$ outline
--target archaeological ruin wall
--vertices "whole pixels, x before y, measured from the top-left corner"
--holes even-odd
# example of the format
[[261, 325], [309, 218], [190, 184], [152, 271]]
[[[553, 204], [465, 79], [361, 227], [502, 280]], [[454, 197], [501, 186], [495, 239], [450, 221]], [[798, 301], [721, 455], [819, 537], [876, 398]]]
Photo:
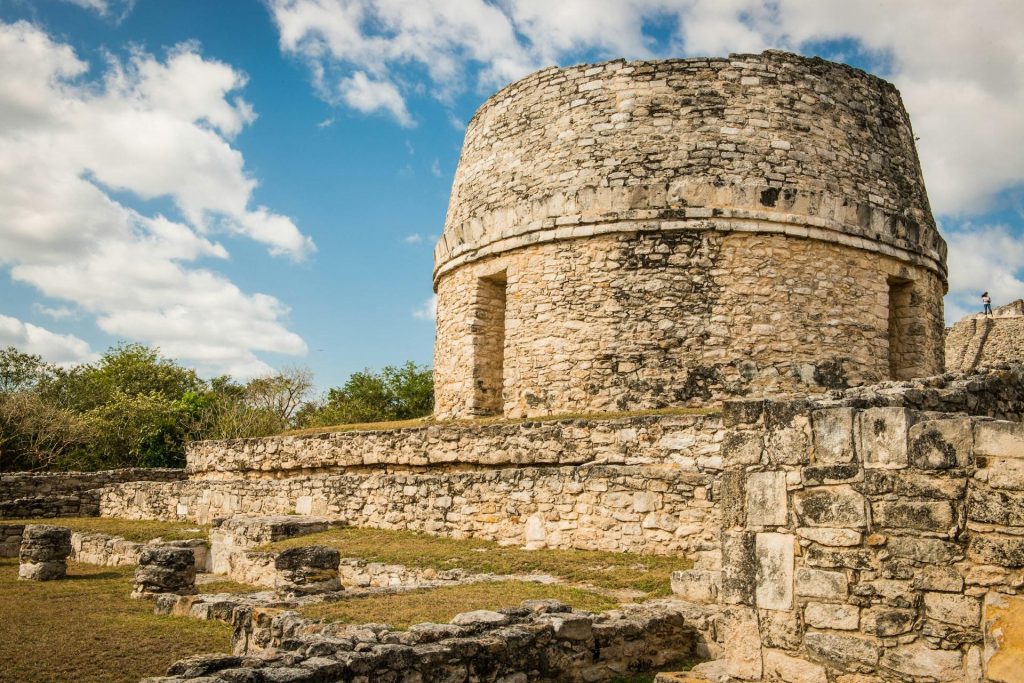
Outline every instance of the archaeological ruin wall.
[[909, 121], [897, 91], [888, 83], [850, 67], [776, 52], [722, 58], [610, 63], [540, 71], [503, 89], [484, 104], [468, 126], [445, 226], [436, 250], [434, 282], [438, 300], [435, 376], [437, 417], [524, 416], [706, 404], [730, 396], [802, 393], [942, 372], [942, 298], [946, 288], [945, 247], [930, 213]]
[[88, 472], [20, 472], [0, 473], [0, 519], [83, 516], [95, 516], [99, 514], [99, 489], [113, 484], [131, 481], [172, 481], [185, 479], [185, 470], [166, 468], [123, 468], [123, 469]]
[[1024, 300], [1018, 300], [1009, 304], [995, 308], [992, 316], [977, 314], [963, 318], [946, 331], [945, 343], [946, 370], [953, 372], [971, 372], [980, 366], [1006, 362], [1024, 362]]

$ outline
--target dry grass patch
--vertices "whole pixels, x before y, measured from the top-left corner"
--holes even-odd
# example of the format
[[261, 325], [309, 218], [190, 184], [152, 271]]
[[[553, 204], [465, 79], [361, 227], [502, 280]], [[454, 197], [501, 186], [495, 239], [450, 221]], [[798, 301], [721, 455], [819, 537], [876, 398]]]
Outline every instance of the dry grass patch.
[[517, 606], [525, 600], [538, 599], [556, 599], [579, 609], [596, 612], [612, 609], [618, 605], [617, 600], [589, 591], [557, 585], [512, 581], [508, 582], [487, 582], [385, 595], [356, 597], [302, 609], [304, 615], [314, 618], [353, 624], [372, 623], [385, 623], [396, 629], [404, 629], [411, 625], [424, 622], [447, 623], [458, 613], [476, 610], [495, 610]]
[[188, 522], [147, 520], [130, 520], [106, 517], [79, 517], [71, 518], [7, 519], [0, 521], [3, 524], [48, 524], [67, 527], [73, 531], [97, 533], [123, 537], [128, 540], [138, 542], [147, 542], [156, 538], [172, 540], [206, 539], [209, 534], [209, 527]]
[[228, 593], [233, 594], [240, 594], [261, 592], [268, 590], [268, 588], [247, 584], [225, 579], [221, 580], [219, 579], [210, 581], [202, 582], [197, 581], [196, 587], [199, 593], [208, 594]]
[[380, 431], [422, 427], [451, 425], [455, 427], [477, 425], [504, 424], [519, 424], [527, 422], [549, 422], [571, 420], [603, 420], [635, 417], [669, 415], [710, 415], [720, 413], [720, 406], [701, 408], [676, 407], [635, 411], [571, 413], [525, 418], [510, 418], [496, 417], [438, 421], [428, 417], [405, 420], [346, 424], [290, 430], [283, 433], [284, 436], [298, 436], [337, 432], [360, 431]]
[[691, 568], [692, 562], [685, 557], [575, 550], [527, 550], [478, 539], [458, 540], [411, 532], [360, 528], [341, 528], [285, 540], [270, 545], [266, 549], [278, 550], [309, 545], [324, 545], [338, 549], [343, 557], [422, 568], [447, 569], [460, 568], [474, 573], [515, 574], [541, 573], [551, 575], [571, 583], [583, 583], [606, 589], [640, 591], [652, 598], [671, 594], [669, 579], [672, 571]]
[[44, 582], [17, 581], [17, 560], [0, 558], [0, 682], [47, 683], [70, 681], [81, 683], [133, 683], [144, 677], [162, 675], [170, 664], [179, 659], [197, 653], [230, 651], [231, 626], [223, 623], [153, 615], [151, 602], [128, 599], [134, 567], [101, 567], [71, 563], [67, 580]]

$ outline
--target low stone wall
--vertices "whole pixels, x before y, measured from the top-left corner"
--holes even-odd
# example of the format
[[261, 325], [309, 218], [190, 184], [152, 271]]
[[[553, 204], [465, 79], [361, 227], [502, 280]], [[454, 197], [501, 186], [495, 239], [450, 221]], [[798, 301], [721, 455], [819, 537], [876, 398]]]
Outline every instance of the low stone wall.
[[82, 516], [95, 516], [99, 514], [99, 488], [120, 483], [138, 481], [163, 482], [185, 479], [185, 471], [180, 469], [142, 468], [121, 469], [91, 472], [57, 472], [35, 473], [16, 472], [0, 474], [0, 519]]
[[[234, 655], [202, 655], [172, 664], [167, 677], [146, 679], [144, 683], [169, 683], [201, 678], [205, 682], [267, 680], [307, 683], [329, 680], [361, 680], [407, 682], [460, 681], [533, 681], [552, 680], [593, 683], [624, 679], [694, 655], [699, 649], [697, 634], [685, 619], [682, 604], [671, 601], [657, 601], [599, 614], [576, 612], [554, 601], [533, 601], [499, 612], [479, 611], [457, 615], [450, 624], [420, 624], [400, 633], [379, 625], [355, 626], [314, 622], [289, 611], [245, 607], [235, 608], [229, 619], [235, 624]], [[267, 660], [253, 656], [270, 652], [287, 655]], [[185, 607], [191, 601], [186, 598], [178, 600]]]
[[717, 540], [718, 523], [714, 511], [714, 471], [673, 465], [530, 468], [436, 474], [397, 474], [337, 475], [269, 480], [188, 481], [159, 484], [129, 483], [103, 490], [102, 515], [139, 519], [187, 519], [201, 523], [237, 514], [289, 514], [297, 509], [337, 518], [353, 526], [412, 530], [456, 537], [475, 537], [538, 548], [557, 547], [638, 552], [694, 554]]
[[[148, 544], [128, 540], [122, 537], [99, 533], [80, 532], [71, 533], [71, 551], [70, 560], [83, 563], [104, 566], [130, 566], [138, 564], [138, 559], [142, 549]], [[0, 524], [0, 557], [17, 557], [25, 524]], [[160, 542], [164, 545], [184, 546], [192, 548], [196, 559], [196, 566], [199, 571], [212, 571], [208, 543], [203, 540], [197, 540]]]
[[492, 468], [548, 465], [686, 463], [696, 458], [716, 458], [720, 447], [721, 419], [716, 413], [711, 414], [639, 416], [611, 419], [574, 419], [482, 424], [453, 422], [420, 427], [373, 431], [355, 431], [192, 443], [187, 451], [188, 470], [191, 479], [276, 478], [341, 470], [399, 469]]
[[849, 407], [809, 408], [805, 402], [747, 401], [727, 409], [720, 519], [722, 524], [720, 555], [704, 553], [693, 570], [675, 574], [674, 591], [689, 601], [706, 604], [719, 623], [715, 634], [724, 661], [712, 665], [741, 680], [831, 681], [847, 675], [863, 681], [1018, 681], [1024, 606], [1024, 424], [960, 415], [915, 411], [899, 406], [856, 409]]

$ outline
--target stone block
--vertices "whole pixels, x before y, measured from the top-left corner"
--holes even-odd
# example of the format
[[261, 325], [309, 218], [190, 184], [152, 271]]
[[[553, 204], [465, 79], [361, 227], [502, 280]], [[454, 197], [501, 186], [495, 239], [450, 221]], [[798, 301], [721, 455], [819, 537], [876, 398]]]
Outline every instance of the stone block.
[[863, 532], [853, 529], [822, 527], [798, 527], [796, 532], [799, 536], [819, 544], [832, 547], [850, 547], [859, 546], [863, 539]]
[[962, 656], [960, 650], [940, 650], [931, 648], [920, 639], [912, 643], [887, 649], [882, 661], [884, 667], [908, 676], [937, 681], [963, 681]]
[[65, 578], [67, 557], [72, 553], [71, 534], [70, 528], [43, 524], [30, 524], [24, 526], [18, 554], [19, 558], [18, 578], [24, 580], [45, 581]]
[[770, 678], [783, 681], [787, 683], [829, 683], [824, 667], [801, 658], [791, 656], [778, 650], [765, 649], [763, 659], [764, 674]]
[[1008, 568], [1019, 568], [1024, 567], [1024, 537], [985, 535], [973, 533], [969, 541], [967, 554], [968, 558], [979, 564], [995, 565]]
[[[979, 485], [971, 487], [967, 507], [967, 517], [971, 521], [1004, 526], [1024, 526], [1024, 486], [1020, 491], [1000, 490], [992, 489]], [[990, 485], [994, 474], [994, 471], [989, 478]]]
[[861, 617], [861, 629], [865, 633], [881, 637], [892, 637], [910, 632], [914, 627], [918, 614], [915, 609], [905, 609], [881, 606], [875, 606], [864, 611]]
[[937, 539], [902, 536], [892, 536], [887, 540], [886, 548], [893, 556], [906, 558], [929, 564], [945, 565], [962, 559], [964, 554], [962, 548], [956, 544]]
[[314, 545], [288, 549], [278, 554], [274, 561], [275, 572], [275, 589], [280, 593], [302, 595], [336, 591], [340, 590], [339, 573], [340, 553], [336, 549]]
[[757, 564], [755, 558], [755, 534], [746, 532], [722, 532], [722, 554], [721, 601], [726, 604], [743, 605], [752, 605], [754, 600], [754, 592], [756, 581]]
[[986, 595], [984, 603], [984, 649], [983, 656], [986, 680], [1001, 683], [1019, 683], [1024, 677], [1024, 596], [1011, 596], [991, 592]]
[[781, 471], [770, 472], [754, 472], [747, 474], [745, 485], [746, 515], [745, 519], [747, 527], [760, 526], [784, 526], [788, 520], [786, 473]]
[[723, 439], [721, 451], [723, 463], [725, 467], [752, 465], [760, 463], [764, 447], [762, 431], [752, 430], [744, 431], [728, 430]]
[[908, 458], [911, 465], [922, 469], [939, 470], [970, 466], [973, 462], [974, 425], [970, 417], [921, 421], [911, 426], [908, 433]]
[[802, 467], [801, 476], [804, 484], [808, 486], [824, 485], [855, 482], [863, 479], [863, 471], [860, 465], [855, 463], [847, 463], [843, 464], [835, 464]]
[[977, 598], [958, 594], [931, 592], [926, 592], [923, 597], [926, 617], [932, 619], [946, 623], [967, 628], [976, 627], [980, 624], [981, 614], [981, 604]]
[[800, 648], [803, 636], [803, 623], [798, 619], [795, 611], [759, 610], [759, 623], [762, 643], [763, 647], [777, 648], [792, 651]]
[[957, 568], [946, 566], [926, 566], [918, 569], [914, 572], [913, 589], [920, 590], [936, 591], [957, 593], [963, 590], [964, 581]]
[[195, 556], [192, 548], [169, 546], [146, 546], [140, 554], [138, 566], [134, 575], [134, 586], [131, 597], [138, 599], [169, 593], [187, 595], [195, 593]]
[[856, 442], [858, 456], [866, 468], [878, 468], [897, 469], [906, 467], [908, 463], [907, 445], [909, 428], [913, 423], [913, 416], [908, 409], [900, 407], [878, 407], [864, 410], [857, 415]]
[[858, 630], [860, 620], [859, 609], [856, 605], [813, 602], [805, 604], [804, 611], [804, 618], [807, 625], [814, 628], [838, 630]]
[[898, 529], [902, 528], [945, 533], [957, 526], [956, 514], [951, 503], [947, 501], [876, 501], [871, 504], [873, 525], [881, 528]]
[[841, 670], [856, 672], [865, 667], [873, 668], [877, 666], [879, 659], [879, 644], [873, 639], [864, 637], [824, 632], [813, 631], [805, 634], [804, 639], [804, 644], [810, 654], [816, 659], [827, 663]]
[[854, 421], [855, 411], [851, 408], [833, 408], [814, 411], [811, 416], [813, 438], [814, 460], [819, 463], [831, 464], [852, 462], [855, 456], [854, 445]]
[[976, 455], [994, 458], [1017, 459], [1024, 459], [1024, 424], [1016, 422], [978, 420], [974, 426], [974, 451]]
[[864, 496], [848, 485], [838, 485], [805, 489], [794, 494], [794, 507], [801, 526], [864, 528], [867, 523]]
[[717, 603], [721, 582], [721, 571], [715, 571], [695, 569], [676, 571], [672, 573], [670, 581], [673, 594], [683, 600], [698, 604], [713, 604]]
[[728, 675], [745, 680], [760, 680], [763, 670], [760, 636], [757, 611], [751, 608], [731, 607], [723, 611], [720, 626], [721, 639], [725, 646], [726, 671]]
[[788, 610], [792, 608], [794, 575], [794, 553], [795, 537], [789, 534], [769, 533], [758, 533], [755, 542], [755, 550], [757, 565], [755, 596], [756, 604], [760, 609], [779, 610]]
[[745, 514], [745, 498], [744, 491], [746, 474], [742, 471], [731, 470], [723, 472], [720, 477], [719, 502], [723, 529], [727, 529], [744, 526]]
[[848, 578], [846, 573], [841, 571], [830, 571], [800, 567], [795, 570], [795, 591], [798, 596], [812, 598], [835, 600], [845, 600], [848, 595]]
[[757, 423], [761, 419], [764, 409], [765, 403], [764, 399], [732, 399], [724, 402], [722, 408], [723, 426], [728, 427]]

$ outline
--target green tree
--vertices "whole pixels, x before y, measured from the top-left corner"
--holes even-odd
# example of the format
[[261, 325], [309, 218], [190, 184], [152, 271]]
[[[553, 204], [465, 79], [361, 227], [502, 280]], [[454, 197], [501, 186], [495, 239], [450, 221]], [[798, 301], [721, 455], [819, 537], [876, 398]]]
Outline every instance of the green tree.
[[55, 372], [54, 366], [44, 362], [39, 355], [23, 353], [14, 347], [8, 347], [0, 350], [0, 393], [6, 394], [16, 392], [33, 390], [41, 383], [52, 377]]
[[297, 421], [304, 426], [328, 426], [334, 424], [344, 424], [412, 419], [429, 415], [433, 409], [433, 379], [431, 370], [410, 361], [401, 366], [387, 366], [378, 373], [366, 370], [352, 374], [343, 387], [330, 389], [326, 398], [320, 405], [311, 404], [302, 410]]

